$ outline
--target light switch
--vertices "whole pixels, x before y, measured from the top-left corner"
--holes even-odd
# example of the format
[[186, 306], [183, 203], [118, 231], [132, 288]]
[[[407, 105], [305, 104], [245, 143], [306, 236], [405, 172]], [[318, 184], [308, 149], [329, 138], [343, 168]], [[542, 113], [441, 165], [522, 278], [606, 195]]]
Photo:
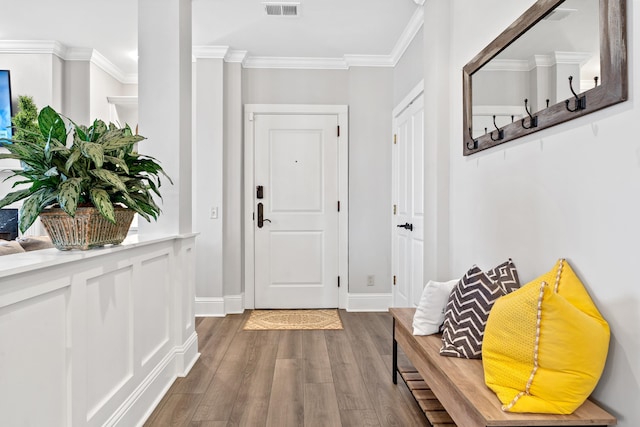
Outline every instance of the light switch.
[[210, 219], [217, 219], [218, 217], [218, 208], [216, 207], [212, 207], [210, 211]]

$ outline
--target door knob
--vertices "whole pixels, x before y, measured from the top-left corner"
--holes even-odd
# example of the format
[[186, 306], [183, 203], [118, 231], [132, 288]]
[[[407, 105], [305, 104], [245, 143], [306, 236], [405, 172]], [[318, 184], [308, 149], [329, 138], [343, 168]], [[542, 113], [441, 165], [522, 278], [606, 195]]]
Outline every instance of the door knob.
[[413, 231], [413, 224], [407, 223], [406, 223], [402, 225], [397, 225], [398, 228], [404, 228], [410, 231]]

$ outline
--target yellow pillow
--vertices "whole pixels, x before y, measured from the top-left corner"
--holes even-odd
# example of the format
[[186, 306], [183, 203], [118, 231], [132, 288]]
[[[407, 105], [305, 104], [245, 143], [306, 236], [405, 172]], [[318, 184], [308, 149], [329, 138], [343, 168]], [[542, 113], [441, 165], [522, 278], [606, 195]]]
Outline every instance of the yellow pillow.
[[486, 385], [495, 392], [502, 403], [504, 411], [562, 414], [571, 414], [586, 400], [596, 386], [604, 368], [608, 350], [610, 333], [608, 325], [595, 306], [584, 287], [565, 259], [561, 259], [552, 270], [512, 293], [502, 297], [495, 303], [490, 313], [485, 331], [482, 349], [482, 356]]

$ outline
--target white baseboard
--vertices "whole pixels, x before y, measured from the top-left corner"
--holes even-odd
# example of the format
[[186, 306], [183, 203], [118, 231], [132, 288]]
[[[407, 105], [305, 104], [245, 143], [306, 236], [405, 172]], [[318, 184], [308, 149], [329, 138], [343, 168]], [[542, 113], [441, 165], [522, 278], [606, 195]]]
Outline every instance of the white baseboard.
[[163, 358], [160, 362], [114, 413], [104, 426], [142, 426], [159, 403], [178, 376], [186, 376], [201, 354], [197, 352], [198, 345], [197, 334], [194, 332], [182, 346], [176, 347]]
[[240, 314], [244, 312], [244, 293], [239, 295], [227, 296], [224, 297], [224, 305], [226, 314]]
[[388, 308], [392, 306], [392, 294], [355, 294], [351, 293], [348, 294], [347, 311], [352, 312], [384, 312], [388, 311]]
[[223, 317], [229, 314], [234, 314], [243, 313], [244, 309], [244, 294], [235, 295], [220, 297], [195, 297], [195, 313], [196, 317]]

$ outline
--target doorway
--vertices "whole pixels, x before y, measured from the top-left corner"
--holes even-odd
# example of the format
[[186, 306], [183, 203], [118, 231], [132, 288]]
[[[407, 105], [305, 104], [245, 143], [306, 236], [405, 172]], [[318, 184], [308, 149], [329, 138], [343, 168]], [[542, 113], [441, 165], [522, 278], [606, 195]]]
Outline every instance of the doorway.
[[347, 243], [348, 223], [347, 174], [348, 137], [347, 106], [245, 105], [245, 292], [246, 308], [333, 308], [345, 306], [348, 286]]

